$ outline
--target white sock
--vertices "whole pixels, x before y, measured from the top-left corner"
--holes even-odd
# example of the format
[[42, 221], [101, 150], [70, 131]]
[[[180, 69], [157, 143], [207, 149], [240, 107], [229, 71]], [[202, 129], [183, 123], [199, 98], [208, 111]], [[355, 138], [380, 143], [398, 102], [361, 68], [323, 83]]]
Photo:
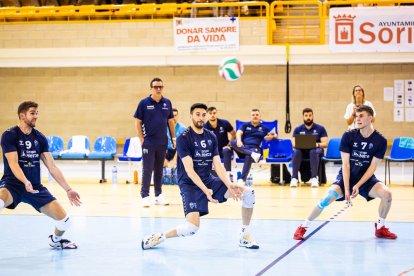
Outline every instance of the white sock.
[[242, 225], [241, 231], [241, 235], [243, 235], [243, 236], [248, 233], [248, 229], [249, 225]]
[[62, 236], [56, 236], [56, 234], [53, 234], [52, 239], [54, 242], [59, 242], [62, 238]]
[[377, 227], [378, 229], [384, 226], [385, 224], [385, 219], [380, 217], [377, 222]]
[[4, 209], [5, 204], [3, 200], [0, 199], [0, 211], [1, 213], [2, 209]]
[[308, 227], [308, 224], [311, 222], [307, 219], [303, 222], [302, 227]]

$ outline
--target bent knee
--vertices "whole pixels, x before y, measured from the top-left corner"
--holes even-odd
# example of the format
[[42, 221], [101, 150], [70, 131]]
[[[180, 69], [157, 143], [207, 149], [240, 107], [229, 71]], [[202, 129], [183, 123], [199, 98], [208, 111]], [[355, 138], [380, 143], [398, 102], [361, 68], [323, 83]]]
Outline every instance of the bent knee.
[[199, 227], [189, 222], [187, 222], [181, 225], [177, 226], [176, 230], [177, 234], [177, 236], [183, 237], [187, 236], [191, 236], [197, 233]]
[[392, 200], [392, 192], [388, 190], [386, 192], [385, 190], [383, 194], [382, 195], [382, 199], [388, 202], [391, 202]]

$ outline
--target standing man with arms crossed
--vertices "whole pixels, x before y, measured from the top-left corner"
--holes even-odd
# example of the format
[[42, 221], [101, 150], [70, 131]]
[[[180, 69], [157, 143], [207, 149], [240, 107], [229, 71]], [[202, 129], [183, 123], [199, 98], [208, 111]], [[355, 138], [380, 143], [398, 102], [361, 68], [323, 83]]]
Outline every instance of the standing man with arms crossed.
[[229, 139], [230, 134], [230, 140], [234, 140], [236, 137], [236, 133], [229, 121], [222, 119], [217, 118], [217, 109], [214, 107], [209, 107], [207, 110], [208, 120], [206, 124], [205, 123], [205, 128], [211, 131], [216, 135], [218, 143], [218, 147], [220, 158], [223, 158], [224, 167], [227, 173], [231, 173], [231, 168], [232, 150]]
[[[190, 113], [191, 115], [191, 125], [182, 135], [177, 138], [178, 164], [177, 168], [178, 172], [178, 181], [183, 203], [186, 222], [164, 233], [155, 233], [144, 238], [141, 243], [142, 249], [147, 249], [152, 248], [169, 238], [190, 236], [195, 234], [199, 229], [201, 216], [207, 215], [209, 211], [207, 206], [209, 201], [216, 204], [227, 201], [228, 198], [232, 197], [236, 200], [242, 198], [242, 221], [243, 223], [240, 236], [239, 246], [251, 249], [258, 249], [259, 247], [256, 242], [252, 239], [248, 229], [252, 215], [255, 202], [255, 194], [253, 188], [234, 184], [231, 182], [222, 165], [219, 157], [216, 137], [212, 132], [203, 128], [205, 122], [207, 106], [201, 103], [197, 103], [192, 105]], [[218, 177], [211, 176], [212, 165], [215, 166]]]
[[368, 201], [376, 198], [380, 198], [379, 213], [379, 218], [375, 226], [375, 235], [377, 238], [392, 239], [396, 239], [398, 236], [391, 232], [385, 226], [385, 219], [391, 207], [392, 195], [389, 189], [381, 182], [376, 178], [374, 174], [386, 151], [387, 145], [387, 141], [378, 131], [373, 128], [372, 123], [374, 113], [372, 108], [365, 105], [361, 105], [356, 110], [356, 122], [358, 129], [345, 132], [342, 138], [340, 147], [342, 163], [342, 167], [338, 174], [337, 178], [328, 191], [326, 197], [318, 203], [303, 224], [298, 227], [294, 235], [294, 239], [298, 240], [302, 240], [307, 229], [309, 222], [317, 218], [326, 206], [336, 200], [345, 200], [350, 204], [351, 198], [355, 198], [359, 194]]
[[35, 129], [36, 124], [38, 117], [38, 104], [31, 101], [27, 101], [20, 104], [18, 108], [19, 125], [6, 130], [1, 137], [1, 145], [3, 152], [4, 170], [4, 174], [0, 182], [0, 213], [3, 208], [14, 209], [21, 202], [27, 203], [33, 207], [38, 211], [56, 220], [55, 233], [49, 236], [49, 244], [52, 248], [61, 249], [76, 249], [78, 245], [66, 239], [62, 239], [62, 235], [70, 228], [71, 220], [63, 208], [52, 194], [41, 184], [40, 159], [44, 163], [50, 173], [61, 187], [66, 191], [71, 204], [77, 206], [81, 205], [79, 194], [70, 187], [59, 168], [57, 167], [51, 154], [49, 151], [47, 139], [41, 132]]
[[165, 131], [168, 126], [172, 139], [172, 147], [175, 148], [175, 127], [171, 101], [162, 95], [163, 89], [163, 81], [159, 78], [154, 78], [150, 83], [151, 95], [145, 98], [140, 101], [134, 115], [137, 134], [142, 144], [143, 158], [143, 172], [141, 192], [142, 202], [143, 207], [150, 207], [149, 193], [152, 174], [154, 171], [155, 204], [162, 205], [168, 205], [162, 194], [162, 182], [163, 166], [167, 148], [167, 135]]

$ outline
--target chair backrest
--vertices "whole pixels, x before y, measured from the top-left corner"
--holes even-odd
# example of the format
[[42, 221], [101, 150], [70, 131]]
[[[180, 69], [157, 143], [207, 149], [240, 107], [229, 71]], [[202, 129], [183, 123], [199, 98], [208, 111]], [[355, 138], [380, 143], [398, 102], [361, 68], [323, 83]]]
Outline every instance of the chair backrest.
[[64, 146], [63, 139], [59, 136], [48, 136], [46, 137], [47, 139], [50, 153], [51, 152], [59, 152], [64, 150]]
[[[265, 121], [261, 120], [261, 124], [262, 124], [270, 129], [271, 132], [278, 133], [278, 122], [277, 120], [271, 121]], [[250, 121], [244, 121], [236, 120], [236, 131], [239, 130], [242, 125], [249, 122]], [[262, 145], [262, 149], [266, 149], [269, 148], [268, 142], [264, 139], [263, 138]]]
[[397, 137], [399, 138], [395, 138], [392, 145], [390, 155], [391, 158], [400, 159], [405, 159], [414, 158], [414, 148], [409, 147], [411, 146], [406, 147], [402, 145], [401, 141], [402, 137]]
[[328, 158], [337, 159], [341, 159], [340, 148], [341, 137], [335, 137], [334, 138], [330, 138], [328, 145], [327, 150], [325, 157]]
[[269, 147], [269, 158], [291, 158], [293, 150], [292, 143], [290, 139], [276, 139], [267, 142]]
[[116, 141], [114, 137], [108, 136], [101, 136], [97, 138], [94, 144], [94, 151], [99, 152], [116, 153]]
[[[81, 149], [83, 150], [90, 150], [90, 141], [88, 137], [84, 136], [85, 138], [85, 147]], [[70, 138], [68, 142], [67, 147], [68, 150], [72, 149], [74, 142], [73, 144], [73, 139], [76, 139], [74, 135], [73, 137]]]
[[141, 143], [138, 137], [135, 137], [131, 138], [127, 138], [123, 149], [123, 154], [124, 156], [133, 157], [142, 157], [142, 148]]

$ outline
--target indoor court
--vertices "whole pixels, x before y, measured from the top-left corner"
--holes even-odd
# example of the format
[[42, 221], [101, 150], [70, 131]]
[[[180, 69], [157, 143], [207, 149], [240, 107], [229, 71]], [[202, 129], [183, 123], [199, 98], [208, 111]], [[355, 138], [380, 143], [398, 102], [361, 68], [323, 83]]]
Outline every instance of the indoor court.
[[[326, 208], [318, 220], [311, 224], [304, 241], [299, 242], [292, 239], [294, 231], [317, 201], [324, 195], [327, 187], [311, 188], [306, 184], [296, 188], [272, 184], [268, 181], [269, 167], [256, 165], [253, 171], [257, 199], [250, 230], [261, 246], [257, 251], [238, 247], [238, 235], [240, 227], [240, 203], [232, 200], [217, 206], [210, 204], [210, 214], [202, 218], [199, 232], [193, 237], [171, 239], [150, 250], [142, 250], [140, 244], [141, 238], [153, 232], [169, 230], [183, 221], [183, 209], [177, 185], [164, 185], [164, 191], [171, 206], [153, 206], [143, 209], [140, 204], [139, 185], [123, 183], [128, 175], [127, 164], [115, 163], [119, 170], [119, 182], [116, 186], [110, 183], [101, 184], [97, 183], [99, 167], [96, 163], [77, 163], [73, 161], [57, 162], [81, 197], [82, 207], [71, 207], [64, 193], [55, 182], [47, 185], [73, 217], [73, 225], [65, 236], [78, 244], [78, 250], [52, 250], [47, 243], [47, 238], [54, 226], [54, 221], [44, 216], [39, 216], [36, 211], [26, 204], [22, 204], [14, 211], [4, 210], [0, 218], [2, 240], [2, 253], [0, 259], [1, 275], [20, 275], [29, 271], [35, 275], [88, 275], [92, 273], [102, 275], [210, 275], [214, 274], [257, 275], [397, 275], [414, 267], [411, 250], [414, 244], [414, 212], [414, 190], [411, 184], [411, 164], [392, 164], [392, 181], [393, 203], [386, 225], [399, 236], [397, 240], [381, 240], [374, 237], [374, 221], [377, 217], [378, 199], [367, 204], [360, 196], [353, 201], [354, 205], [339, 213], [346, 205], [342, 202], [337, 202]], [[340, 165], [327, 165], [327, 178], [333, 179]], [[377, 176], [383, 178], [383, 167], [380, 167]], [[112, 164], [108, 164], [108, 177]]]

